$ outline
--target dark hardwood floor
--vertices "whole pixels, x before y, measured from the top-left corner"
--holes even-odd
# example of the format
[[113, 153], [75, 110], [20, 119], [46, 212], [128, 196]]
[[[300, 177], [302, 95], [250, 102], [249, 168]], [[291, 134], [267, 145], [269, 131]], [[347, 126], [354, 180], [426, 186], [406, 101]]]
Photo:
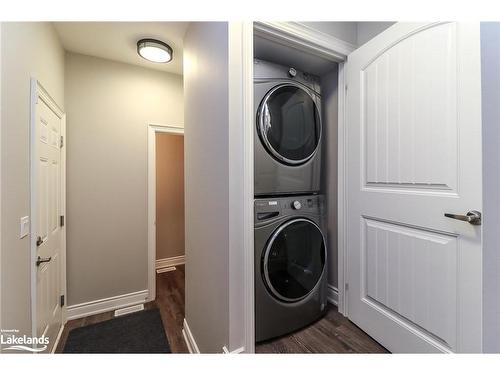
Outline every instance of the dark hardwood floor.
[[256, 344], [256, 353], [362, 353], [388, 353], [388, 351], [369, 336], [363, 331], [338, 312], [337, 307], [329, 304], [327, 313], [325, 317], [309, 326], [303, 329], [282, 337]]
[[[178, 268], [174, 271], [157, 274], [156, 279], [156, 300], [145, 304], [145, 309], [159, 308], [165, 330], [171, 349], [172, 353], [189, 353], [182, 334], [182, 330], [184, 315], [184, 284], [185, 270], [183, 265], [175, 267]], [[73, 320], [67, 322], [62, 334], [57, 348], [55, 353], [62, 353], [67, 338], [70, 331], [75, 328], [85, 326], [115, 318], [113, 311], [103, 313], [91, 316]]]
[[[381, 346], [369, 336], [339, 313], [334, 305], [329, 305], [329, 309], [325, 317], [317, 322], [301, 330], [279, 338], [265, 342], [256, 345], [256, 353], [387, 353], [386, 349]], [[159, 308], [167, 337], [173, 353], [189, 353], [182, 335], [184, 313], [184, 299], [185, 291], [184, 286], [185, 270], [184, 266], [178, 266], [175, 271], [157, 274], [156, 281], [156, 301], [145, 304], [145, 309]], [[112, 311], [70, 321], [68, 320], [55, 353], [62, 353], [68, 334], [72, 329], [115, 318]]]

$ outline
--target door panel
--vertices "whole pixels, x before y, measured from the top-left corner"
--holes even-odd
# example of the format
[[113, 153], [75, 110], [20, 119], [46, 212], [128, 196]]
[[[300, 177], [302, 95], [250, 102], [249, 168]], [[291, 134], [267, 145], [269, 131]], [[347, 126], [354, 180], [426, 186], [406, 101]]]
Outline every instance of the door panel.
[[457, 149], [456, 98], [456, 24], [449, 23], [424, 30], [397, 43], [387, 49], [361, 69], [360, 89], [362, 97], [361, 107], [366, 111], [363, 128], [365, 140], [365, 182], [367, 186], [383, 189], [387, 187], [442, 190], [456, 192], [457, 180]]
[[366, 298], [392, 313], [398, 315], [451, 348], [455, 345], [456, 305], [456, 271], [458, 243], [455, 236], [434, 233], [429, 231], [370, 219], [364, 219], [365, 231], [364, 252], [364, 266], [365, 290], [361, 292]]
[[49, 343], [46, 352], [50, 351], [55, 342], [57, 335], [62, 324], [62, 312], [60, 304], [60, 297], [63, 293], [61, 274], [61, 253], [62, 239], [59, 218], [61, 214], [61, 157], [60, 140], [62, 119], [52, 111], [42, 98], [39, 98], [36, 107], [35, 139], [37, 140], [35, 148], [36, 158], [38, 162], [34, 184], [38, 198], [36, 207], [38, 223], [36, 236], [41, 238], [42, 242], [36, 249], [36, 257], [51, 260], [40, 264], [36, 268], [36, 335], [41, 336], [49, 336]]
[[352, 53], [346, 66], [348, 90], [347, 103], [347, 216], [348, 245], [347, 249], [348, 317], [392, 352], [481, 352], [481, 227], [444, 217], [444, 213], [464, 214], [470, 210], [482, 210], [479, 24], [442, 23], [438, 24], [398, 23]]

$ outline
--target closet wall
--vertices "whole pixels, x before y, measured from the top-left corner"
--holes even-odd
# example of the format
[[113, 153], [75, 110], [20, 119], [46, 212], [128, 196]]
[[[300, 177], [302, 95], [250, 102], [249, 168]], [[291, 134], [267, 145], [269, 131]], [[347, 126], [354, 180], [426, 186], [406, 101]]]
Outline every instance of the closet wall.
[[322, 119], [325, 138], [324, 139], [324, 148], [323, 187], [323, 193], [325, 194], [328, 209], [327, 214], [328, 230], [327, 234], [328, 258], [328, 282], [329, 286], [338, 287], [338, 249], [337, 245], [338, 241], [338, 187], [338, 124], [338, 64], [333, 64], [333, 69], [320, 77], [322, 100]]

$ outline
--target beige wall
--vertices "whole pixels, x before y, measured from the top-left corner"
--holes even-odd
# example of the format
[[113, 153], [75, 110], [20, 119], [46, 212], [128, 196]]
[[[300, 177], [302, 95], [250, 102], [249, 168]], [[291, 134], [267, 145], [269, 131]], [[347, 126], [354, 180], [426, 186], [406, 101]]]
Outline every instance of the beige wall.
[[67, 168], [67, 266], [68, 304], [72, 305], [147, 289], [147, 124], [161, 124], [173, 126], [183, 126], [183, 84], [181, 76], [77, 54], [69, 53], [66, 58]]
[[1, 101], [2, 112], [1, 165], [1, 226], [2, 268], [1, 272], [2, 300], [2, 329], [19, 329], [21, 334], [31, 334], [30, 299], [30, 253], [29, 236], [19, 240], [19, 218], [30, 215], [29, 188], [29, 175], [30, 77], [36, 77], [59, 105], [64, 108], [64, 53], [55, 30], [50, 23], [2, 23], [1, 60]]
[[156, 246], [156, 259], [164, 259], [184, 255], [184, 168], [184, 136], [157, 132], [156, 137]]

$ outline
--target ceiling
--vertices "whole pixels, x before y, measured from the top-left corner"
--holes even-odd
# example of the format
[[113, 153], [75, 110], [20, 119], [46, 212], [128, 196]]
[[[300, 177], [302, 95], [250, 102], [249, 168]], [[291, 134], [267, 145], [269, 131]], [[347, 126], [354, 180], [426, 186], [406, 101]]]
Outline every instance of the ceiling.
[[[183, 37], [190, 22], [53, 22], [65, 50], [73, 52], [112, 60], [177, 74], [182, 74], [182, 59]], [[136, 43], [140, 38], [155, 38], [167, 43], [173, 48], [173, 60], [168, 63], [153, 63], [142, 58], [137, 54]]]

